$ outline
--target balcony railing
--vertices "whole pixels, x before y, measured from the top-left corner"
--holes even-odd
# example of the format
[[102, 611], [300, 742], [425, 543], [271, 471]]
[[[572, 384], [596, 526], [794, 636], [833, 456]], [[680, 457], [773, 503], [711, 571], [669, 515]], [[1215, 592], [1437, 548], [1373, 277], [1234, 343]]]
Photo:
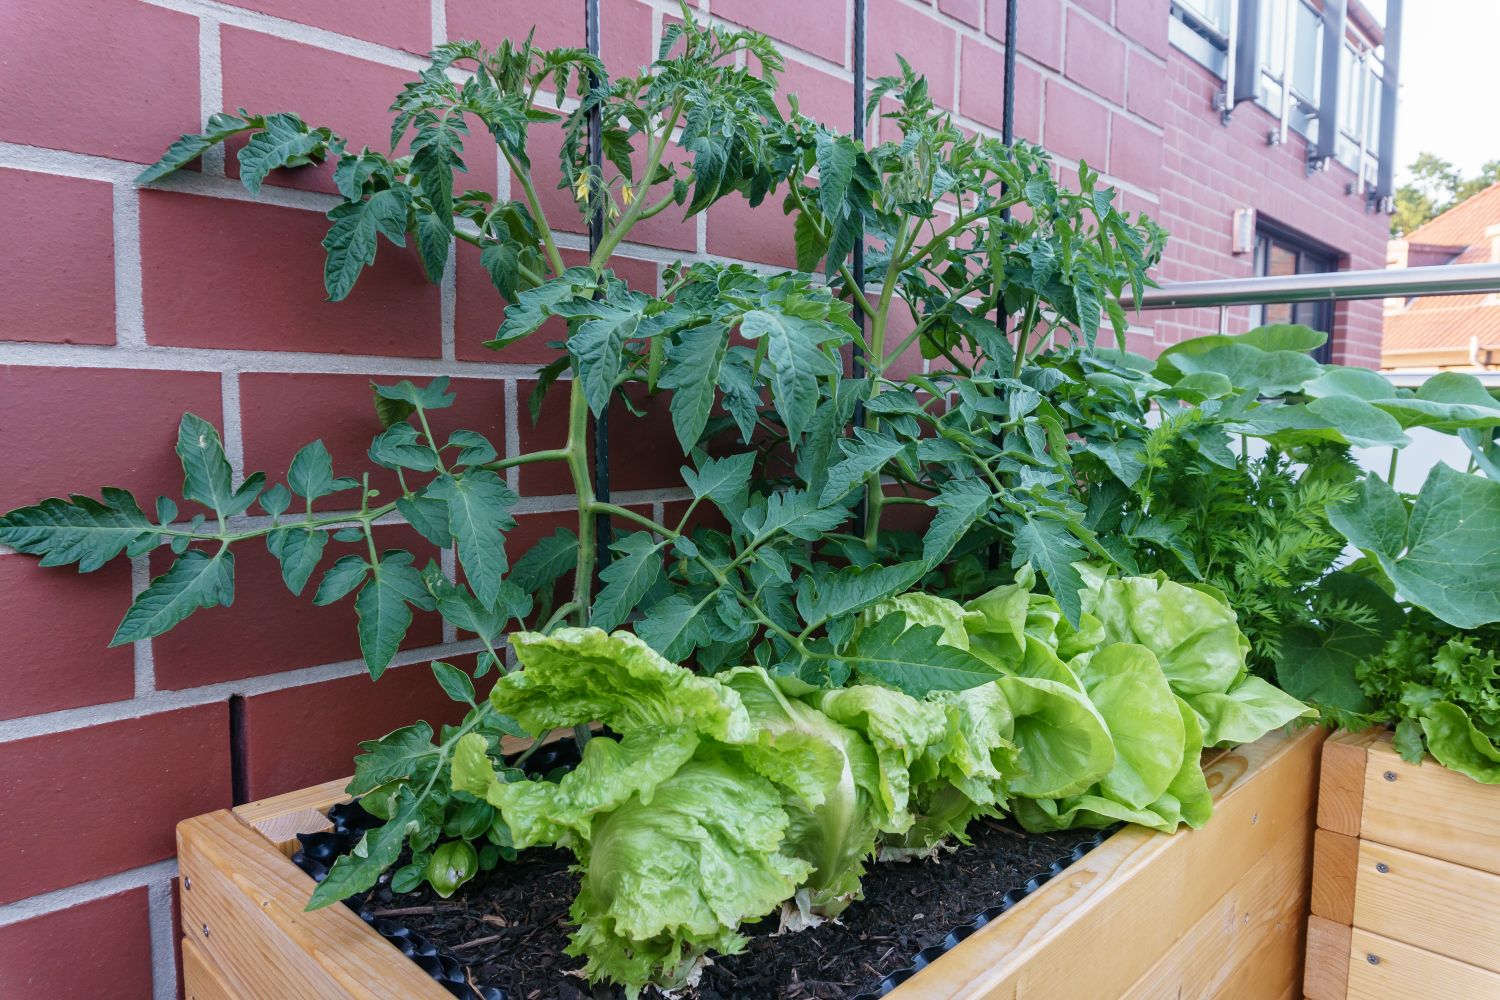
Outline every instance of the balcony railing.
[[[1216, 307], [1220, 309], [1220, 332], [1227, 332], [1228, 308], [1235, 306], [1325, 301], [1341, 301], [1441, 295], [1500, 293], [1500, 262], [1393, 269], [1357, 270], [1278, 276], [1236, 278], [1166, 284], [1145, 290], [1138, 308], [1145, 310]], [[1128, 290], [1121, 303], [1128, 312], [1137, 308]]]
[[[1341, 301], [1447, 295], [1500, 293], [1500, 262], [1393, 269], [1378, 269], [1172, 283], [1145, 290], [1139, 308], [1143, 310], [1218, 307], [1220, 333], [1227, 333], [1229, 307], [1323, 301]], [[1398, 385], [1419, 385], [1429, 373], [1410, 371], [1390, 374]], [[1473, 372], [1487, 385], [1500, 386], [1500, 371]], [[1128, 290], [1121, 302], [1128, 312], [1137, 308]]]

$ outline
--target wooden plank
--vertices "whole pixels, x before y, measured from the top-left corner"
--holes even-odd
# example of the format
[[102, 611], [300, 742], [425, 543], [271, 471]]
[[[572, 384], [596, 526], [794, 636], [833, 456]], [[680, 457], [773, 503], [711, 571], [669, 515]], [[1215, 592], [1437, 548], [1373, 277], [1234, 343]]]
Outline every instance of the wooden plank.
[[[1288, 830], [1264, 857], [1197, 921], [1146, 974], [1121, 996], [1121, 1000], [1242, 1000], [1263, 1000], [1272, 988], [1300, 989], [1303, 948], [1302, 923], [1308, 900], [1308, 876], [1311, 846], [1307, 828]], [[1311, 827], [1311, 814], [1305, 826]]]
[[329, 807], [351, 799], [345, 789], [352, 779], [342, 778], [281, 795], [244, 804], [233, 809], [234, 815], [269, 839], [283, 855], [291, 857], [300, 846], [296, 835], [332, 830], [332, 825], [326, 814]]
[[1500, 921], [1496, 920], [1496, 907], [1500, 900], [1500, 876], [1364, 840], [1359, 845], [1360, 890], [1355, 899], [1353, 923], [1358, 928], [1500, 973]]
[[1356, 928], [1352, 932], [1348, 1000], [1493, 1000], [1500, 997], [1500, 975], [1471, 965]]
[[1340, 732], [1330, 736], [1324, 745], [1320, 765], [1317, 824], [1319, 828], [1355, 837], [1360, 835], [1368, 747], [1378, 739], [1380, 730], [1369, 729], [1358, 733]]
[[1307, 946], [1302, 990], [1307, 1000], [1346, 1000], [1350, 965], [1352, 926], [1334, 922], [1312, 914], [1308, 919], [1306, 931]]
[[450, 996], [417, 966], [381, 939], [345, 906], [333, 906], [310, 913], [303, 910], [315, 884], [254, 829], [226, 810], [184, 821], [178, 827], [178, 854], [183, 883], [181, 902], [184, 935], [192, 937], [229, 986], [246, 998], [281, 997], [441, 1000]]
[[1422, 766], [1410, 764], [1398, 757], [1386, 735], [1368, 749], [1361, 838], [1500, 875], [1500, 838], [1494, 834], [1500, 827], [1500, 786], [1482, 784], [1439, 765], [1428, 756]]
[[1310, 906], [1311, 913], [1340, 924], [1353, 925], [1356, 894], [1356, 882], [1359, 871], [1359, 853], [1360, 841], [1356, 838], [1321, 828], [1315, 831], [1315, 839]]
[[220, 972], [206, 957], [195, 939], [185, 936], [180, 942], [184, 991], [187, 1000], [246, 1000], [227, 983]]
[[[1275, 733], [1218, 759], [1207, 774], [1216, 802], [1215, 816], [1202, 830], [1163, 835], [1137, 828], [1124, 829], [1000, 919], [988, 925], [890, 994], [898, 1000], [1038, 1000], [1042, 998], [1117, 997], [1127, 990], [1288, 831], [1311, 826], [1317, 754], [1326, 733], [1310, 728], [1293, 734]], [[1280, 995], [1283, 984], [1266, 984], [1268, 995]]]

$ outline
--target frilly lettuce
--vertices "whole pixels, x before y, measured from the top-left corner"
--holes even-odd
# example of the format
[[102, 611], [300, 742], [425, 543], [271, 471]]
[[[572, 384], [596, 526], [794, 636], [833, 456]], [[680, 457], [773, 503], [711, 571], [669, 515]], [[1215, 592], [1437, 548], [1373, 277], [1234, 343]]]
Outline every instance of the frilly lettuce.
[[637, 795], [594, 822], [588, 847], [580, 856], [585, 874], [569, 916], [579, 926], [566, 952], [587, 957], [585, 976], [622, 982], [633, 996], [641, 985], [653, 981], [669, 988], [683, 985], [705, 952], [735, 953], [744, 947], [738, 925], [771, 912], [806, 880], [812, 866], [781, 851], [790, 821], [777, 788], [769, 781], [746, 768], [736, 754], [707, 749], [656, 788], [649, 800]]
[[859, 881], [880, 829], [876, 806], [881, 794], [880, 768], [873, 748], [856, 733], [809, 705], [785, 695], [762, 668], [744, 666], [718, 675], [720, 680], [739, 694], [756, 730], [756, 741], [738, 748], [748, 766], [780, 787], [790, 824], [781, 850], [808, 863], [811, 869], [805, 885], [804, 907], [816, 916], [836, 916], [859, 892]]

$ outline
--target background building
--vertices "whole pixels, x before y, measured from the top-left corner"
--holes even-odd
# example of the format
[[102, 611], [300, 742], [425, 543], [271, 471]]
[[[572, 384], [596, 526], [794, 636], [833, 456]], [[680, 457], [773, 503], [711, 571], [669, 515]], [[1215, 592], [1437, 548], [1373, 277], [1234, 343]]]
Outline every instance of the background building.
[[[1397, 371], [1472, 370], [1500, 371], [1500, 298], [1495, 293], [1386, 299], [1385, 303], [1384, 334], [1381, 368]], [[1403, 237], [1390, 241], [1388, 264], [1396, 268], [1500, 262], [1500, 184], [1495, 184], [1456, 205]]]
[[[560, 433], [550, 410], [535, 428], [524, 416], [534, 357], [482, 350], [498, 321], [498, 303], [477, 257], [461, 255], [440, 286], [426, 285], [415, 258], [387, 248], [348, 303], [326, 305], [320, 280], [325, 211], [334, 203], [326, 171], [276, 178], [252, 201], [222, 157], [147, 191], [132, 179], [172, 141], [220, 109], [291, 110], [378, 149], [388, 141], [388, 104], [437, 40], [523, 36], [535, 20], [542, 45], [583, 45], [583, 0], [367, 0], [27, 0], [0, 4], [0, 402], [0, 510], [107, 482], [149, 497], [181, 487], [172, 446], [180, 413], [189, 409], [219, 426], [238, 477], [257, 468], [282, 478], [293, 449], [320, 435], [341, 467], [360, 463], [377, 424], [368, 404], [370, 378], [453, 376], [460, 399], [450, 419], [518, 449], [544, 447]], [[110, 649], [107, 641], [131, 597], [161, 567], [144, 559], [79, 578], [0, 551], [0, 997], [175, 995], [173, 826], [180, 818], [347, 774], [356, 743], [424, 715], [435, 724], [453, 712], [424, 663], [468, 650], [432, 623], [415, 627], [397, 665], [373, 685], [358, 660], [348, 603], [319, 609], [284, 592], [272, 557], [243, 555], [235, 605], [202, 612], [163, 638]], [[1121, 189], [1125, 206], [1156, 216], [1173, 235], [1160, 278], [1169, 281], [1378, 265], [1384, 260], [1393, 109], [1382, 53], [1396, 47], [1359, 0], [1025, 0], [1018, 9], [1017, 134], [1052, 149], [1064, 173], [1085, 159]], [[969, 129], [1001, 127], [1004, 0], [868, 0], [868, 68], [872, 77], [895, 71], [898, 51], [931, 78], [932, 95]], [[785, 85], [814, 117], [851, 126], [853, 4], [847, 0], [698, 0], [712, 17], [770, 32], [786, 49]], [[653, 288], [666, 261], [719, 255], [772, 266], [793, 263], [790, 226], [779, 216], [727, 204], [686, 222], [663, 214], [617, 260], [627, 280]], [[620, 437], [612, 451], [616, 501], [657, 508], [681, 502], [654, 470], [675, 466], [667, 421]], [[603, 0], [603, 55], [617, 72], [646, 63], [677, 0]], [[1379, 360], [1380, 306], [1359, 303], [1296, 317], [1332, 330], [1331, 359], [1372, 366]], [[516, 549], [553, 530], [571, 500], [552, 471], [512, 470], [527, 498]], [[1130, 346], [1146, 351], [1217, 326], [1215, 312], [1144, 316]], [[475, 185], [506, 187], [502, 164], [476, 140], [468, 157]], [[1240, 330], [1256, 318], [1240, 308], [1229, 319]], [[550, 206], [569, 203], [567, 192], [547, 190]], [[581, 219], [566, 245], [586, 245]]]

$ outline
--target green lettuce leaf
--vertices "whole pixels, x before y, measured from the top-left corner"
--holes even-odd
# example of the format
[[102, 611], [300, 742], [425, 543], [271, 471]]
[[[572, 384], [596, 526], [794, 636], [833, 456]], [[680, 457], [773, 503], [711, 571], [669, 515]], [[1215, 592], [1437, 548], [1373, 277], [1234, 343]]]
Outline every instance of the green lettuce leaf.
[[1081, 793], [1113, 769], [1116, 755], [1108, 727], [1085, 694], [1064, 682], [1016, 675], [1003, 677], [995, 682], [1005, 696], [1014, 718], [1013, 741], [1017, 747], [1016, 772], [1008, 783], [1009, 794], [1031, 798], [1050, 798]]
[[1246, 674], [1225, 692], [1208, 692], [1187, 696], [1186, 700], [1200, 716], [1205, 732], [1204, 742], [1206, 746], [1226, 746], [1252, 742], [1269, 732], [1298, 718], [1317, 715], [1315, 711], [1256, 675]]
[[873, 746], [879, 766], [879, 790], [877, 824], [884, 831], [898, 833], [908, 828], [914, 819], [909, 811], [910, 768], [928, 747], [941, 742], [946, 736], [946, 714], [939, 704], [916, 699], [899, 691], [872, 685], [857, 685], [845, 688], [815, 691], [807, 696], [809, 702], [834, 721], [858, 732]]
[[1201, 746], [1186, 747], [1184, 726], [1177, 702], [1154, 655], [1146, 648], [1136, 644], [1116, 643], [1077, 657], [1069, 663], [1084, 685], [1089, 698], [1109, 728], [1116, 754], [1114, 768], [1099, 781], [1102, 794], [1131, 808], [1144, 808], [1160, 798], [1180, 771], [1185, 754], [1196, 755]]
[[527, 731], [538, 735], [556, 728], [598, 721], [623, 734], [644, 727], [690, 730], [729, 743], [745, 743], [753, 738], [750, 722], [737, 695], [714, 678], [700, 676], [662, 657], [642, 640], [622, 630], [609, 634], [595, 628], [561, 628], [547, 635], [529, 632], [513, 634], [510, 641], [523, 668], [498, 680], [489, 697], [498, 711], [517, 720]]
[[1426, 739], [1428, 751], [1444, 766], [1485, 784], [1500, 784], [1500, 750], [1488, 736], [1478, 730], [1464, 709], [1450, 702], [1437, 702], [1425, 708], [1420, 718], [1421, 727]]
[[1185, 697], [1208, 692], [1225, 692], [1245, 671], [1245, 659], [1250, 645], [1237, 627], [1235, 613], [1222, 598], [1210, 589], [1175, 584], [1160, 576], [1109, 579], [1083, 594], [1084, 608], [1099, 620], [1108, 641], [1142, 644], [1156, 656], [1174, 692]]
[[879, 765], [873, 748], [860, 735], [807, 704], [785, 695], [773, 679], [760, 667], [744, 667], [722, 673], [717, 677], [739, 694], [756, 731], [756, 741], [738, 748], [748, 766], [783, 789], [783, 806], [789, 815], [789, 830], [780, 850], [808, 863], [812, 869], [807, 881], [807, 909], [820, 916], [835, 916], [858, 895], [866, 857], [871, 853], [878, 832], [876, 802], [881, 793]]
[[809, 876], [811, 865], [780, 851], [790, 821], [774, 784], [745, 767], [736, 755], [705, 752], [657, 787], [648, 802], [637, 796], [596, 820], [584, 861], [584, 876], [569, 916], [578, 927], [566, 953], [587, 956], [584, 973], [591, 981], [601, 978], [624, 985], [632, 998], [648, 981], [669, 988], [682, 986], [699, 958], [710, 950], [731, 955], [745, 946], [737, 927], [771, 912]]

